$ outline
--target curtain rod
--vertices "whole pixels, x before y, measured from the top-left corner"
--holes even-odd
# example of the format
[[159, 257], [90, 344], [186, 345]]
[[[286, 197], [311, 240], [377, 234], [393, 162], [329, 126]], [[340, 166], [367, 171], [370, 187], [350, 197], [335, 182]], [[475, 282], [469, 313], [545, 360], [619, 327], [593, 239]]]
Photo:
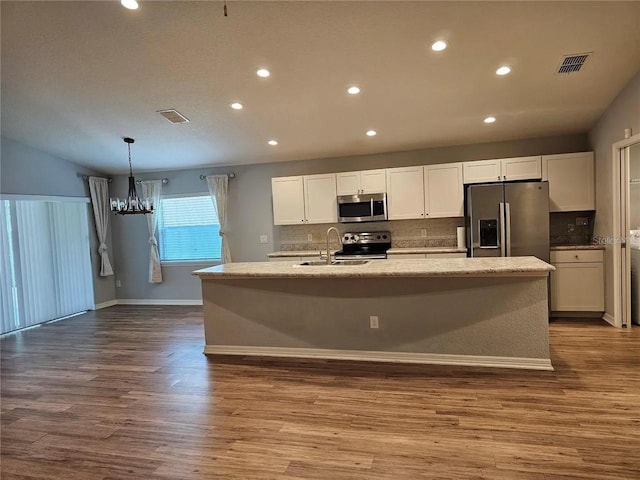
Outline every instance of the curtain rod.
[[[234, 172], [230, 172], [232, 173], [227, 174], [230, 179], [232, 179], [236, 177], [236, 174]], [[199, 176], [200, 179], [204, 181], [204, 179], [205, 181], [207, 176], [203, 174]]]
[[[89, 175], [82, 174], [78, 174], [83, 180], [84, 181], [88, 181], [90, 177]], [[107, 178], [109, 184], [113, 182], [113, 178], [111, 177], [96, 177], [99, 178]]]
[[[168, 178], [162, 178], [161, 180], [164, 185], [168, 184], [169, 181]], [[142, 180], [136, 180], [136, 184], [141, 184], [142, 182]]]

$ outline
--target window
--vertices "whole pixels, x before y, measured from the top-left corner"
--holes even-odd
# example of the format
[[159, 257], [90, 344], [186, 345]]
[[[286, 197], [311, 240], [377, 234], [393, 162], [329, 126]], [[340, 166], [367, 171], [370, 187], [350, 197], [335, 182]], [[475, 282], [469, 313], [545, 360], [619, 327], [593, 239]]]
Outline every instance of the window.
[[219, 221], [210, 196], [206, 195], [174, 198], [161, 198], [160, 218], [158, 220], [160, 254], [161, 261], [191, 261], [221, 259], [221, 239], [219, 235]]

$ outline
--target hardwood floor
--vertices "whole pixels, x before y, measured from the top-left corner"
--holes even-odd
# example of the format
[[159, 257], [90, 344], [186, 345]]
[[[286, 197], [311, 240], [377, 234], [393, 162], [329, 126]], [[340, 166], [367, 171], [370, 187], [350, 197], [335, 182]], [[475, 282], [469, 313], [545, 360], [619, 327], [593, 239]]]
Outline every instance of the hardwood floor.
[[619, 331], [599, 321], [554, 321], [551, 326], [553, 372], [431, 366], [264, 359], [208, 358], [202, 355], [203, 335], [200, 307], [134, 307], [116, 306], [1, 339], [1, 479], [252, 479], [256, 478], [373, 479], [640, 479], [640, 328]]

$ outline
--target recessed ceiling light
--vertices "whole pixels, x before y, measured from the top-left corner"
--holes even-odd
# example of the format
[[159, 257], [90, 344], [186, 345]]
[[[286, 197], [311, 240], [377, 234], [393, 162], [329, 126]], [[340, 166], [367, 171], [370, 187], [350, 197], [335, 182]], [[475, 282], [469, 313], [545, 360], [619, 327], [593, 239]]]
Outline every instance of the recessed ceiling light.
[[447, 43], [444, 41], [440, 40], [435, 42], [431, 45], [432, 50], [435, 51], [442, 51], [446, 49], [447, 47]]
[[232, 102], [234, 103], [230, 103], [230, 107], [235, 110], [240, 110], [244, 108], [243, 104], [238, 102]]
[[511, 72], [511, 68], [508, 66], [501, 66], [496, 70], [496, 74], [501, 76], [509, 74]]
[[138, 9], [139, 6], [136, 0], [121, 0], [121, 5], [128, 9], [132, 9], [133, 10]]
[[270, 76], [270, 71], [264, 68], [260, 68], [262, 69], [258, 69], [256, 73], [259, 77], [265, 78]]
[[348, 93], [352, 95], [356, 95], [356, 94], [360, 93], [360, 88], [356, 86], [352, 86], [347, 89]]
[[496, 120], [496, 118], [492, 116], [489, 116], [483, 119], [484, 123], [491, 124], [489, 123], [494, 123]]
[[278, 141], [272, 139], [267, 142], [269, 145], [274, 146], [278, 145]]
[[366, 133], [366, 135], [372, 137], [377, 135], [377, 132], [374, 130], [368, 130]]

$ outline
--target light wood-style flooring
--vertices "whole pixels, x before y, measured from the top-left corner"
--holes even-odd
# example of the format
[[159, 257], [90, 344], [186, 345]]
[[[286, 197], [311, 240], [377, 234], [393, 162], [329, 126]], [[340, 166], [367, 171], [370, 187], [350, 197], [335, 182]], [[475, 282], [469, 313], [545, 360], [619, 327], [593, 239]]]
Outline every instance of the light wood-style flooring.
[[6, 337], [1, 340], [1, 480], [26, 479], [309, 479], [640, 479], [640, 328], [619, 331], [600, 321], [555, 320], [550, 327], [554, 372], [344, 362], [204, 357], [201, 307], [134, 307], [116, 306]]

